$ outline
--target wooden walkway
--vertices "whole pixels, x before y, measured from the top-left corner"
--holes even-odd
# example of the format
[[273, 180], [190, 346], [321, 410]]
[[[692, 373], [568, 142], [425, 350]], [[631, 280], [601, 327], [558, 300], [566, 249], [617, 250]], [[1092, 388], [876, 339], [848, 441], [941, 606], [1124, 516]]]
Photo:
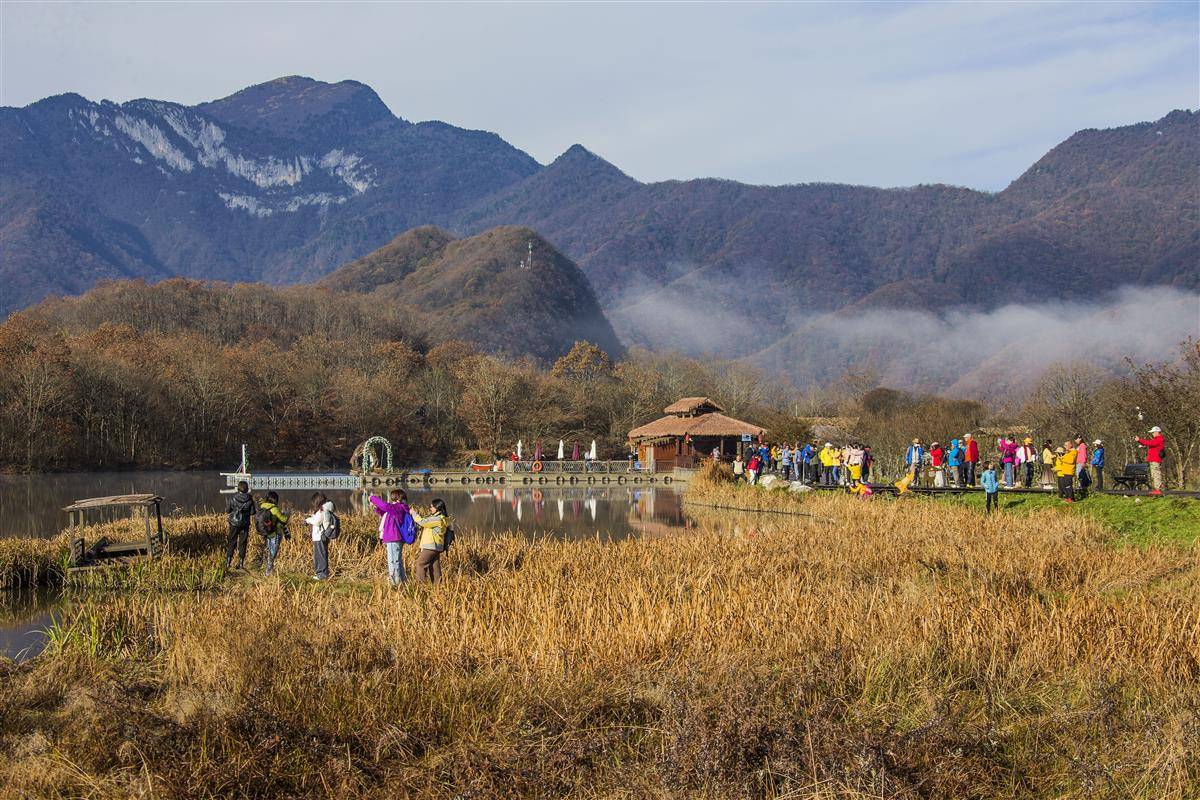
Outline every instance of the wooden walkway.
[[631, 468], [628, 461], [604, 462], [569, 462], [545, 461], [536, 471], [530, 462], [516, 462], [503, 471], [480, 471], [444, 468], [419, 468], [406, 470], [336, 473], [223, 473], [228, 487], [233, 487], [244, 479], [255, 491], [319, 489], [355, 491], [410, 487], [460, 487], [465, 488], [624, 485], [655, 485], [662, 486], [688, 483], [694, 470], [670, 470], [661, 472]]

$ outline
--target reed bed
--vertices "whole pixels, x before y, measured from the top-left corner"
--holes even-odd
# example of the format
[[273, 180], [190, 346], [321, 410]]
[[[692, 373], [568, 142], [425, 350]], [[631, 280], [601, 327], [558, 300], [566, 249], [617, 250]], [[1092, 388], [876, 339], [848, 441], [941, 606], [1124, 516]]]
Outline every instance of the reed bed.
[[[1200, 621], [1196, 549], [1170, 545], [1114, 549], [1103, 526], [1081, 515], [984, 517], [973, 509], [947, 504], [861, 501], [832, 493], [797, 499], [704, 480], [688, 496], [711, 505], [799, 510], [811, 516], [697, 510], [699, 526], [685, 533], [609, 543], [478, 536], [463, 530], [438, 585], [387, 586], [371, 519], [347, 518], [343, 538], [332, 545], [335, 580], [320, 585], [308, 579], [308, 544], [299, 529], [282, 553], [279, 576], [228, 576], [219, 590], [159, 592], [163, 576], [129, 573], [126, 592], [83, 600], [54, 628], [52, 649], [25, 665], [0, 664], [0, 797], [367, 797], [1194, 798], [1200, 791]], [[220, 565], [221, 519], [196, 519], [188, 553], [182, 545], [169, 557]]]
[[63, 578], [69, 545], [65, 543], [39, 539], [15, 538], [0, 538], [0, 591], [13, 591], [60, 584]]

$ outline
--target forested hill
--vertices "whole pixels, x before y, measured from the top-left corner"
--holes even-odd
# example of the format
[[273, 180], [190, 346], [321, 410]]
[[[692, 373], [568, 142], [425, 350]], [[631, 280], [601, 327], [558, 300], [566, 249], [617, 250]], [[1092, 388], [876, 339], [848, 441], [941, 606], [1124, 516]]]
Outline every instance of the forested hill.
[[411, 230], [376, 251], [333, 272], [321, 284], [339, 292], [361, 293], [415, 310], [431, 322], [433, 334], [442, 339], [456, 339], [472, 344], [482, 351], [514, 356], [528, 355], [550, 361], [566, 353], [577, 340], [591, 341], [615, 358], [624, 350], [599, 306], [588, 281], [576, 265], [530, 229], [512, 226], [497, 228], [460, 240], [443, 230], [430, 226]]
[[62, 94], [0, 115], [0, 315], [54, 293], [77, 293], [105, 278], [181, 276], [274, 283], [310, 282], [387, 244], [399, 232], [430, 223], [462, 235], [514, 224], [533, 229], [581, 268], [624, 342], [745, 357], [776, 345], [804, 319], [848, 308], [989, 308], [1009, 303], [1086, 298], [1121, 285], [1200, 287], [1200, 227], [1195, 186], [1200, 162], [1200, 114], [1177, 110], [1159, 120], [1103, 131], [1081, 131], [1055, 147], [1001, 193], [938, 185], [891, 189], [824, 184], [756, 186], [711, 179], [643, 184], [579, 145], [545, 167], [492, 133], [397, 118], [368, 86], [352, 81], [326, 83], [296, 76], [278, 79], [196, 107], [149, 99], [117, 104]]

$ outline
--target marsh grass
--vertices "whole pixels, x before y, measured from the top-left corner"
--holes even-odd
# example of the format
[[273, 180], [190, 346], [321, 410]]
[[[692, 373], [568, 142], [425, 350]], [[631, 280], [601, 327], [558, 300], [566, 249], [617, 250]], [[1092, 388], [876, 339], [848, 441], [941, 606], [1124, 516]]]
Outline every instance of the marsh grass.
[[62, 543], [40, 539], [12, 538], [0, 538], [0, 591], [12, 591], [59, 584], [65, 572], [66, 558], [69, 546]]
[[[797, 498], [702, 480], [688, 494], [711, 505], [804, 509], [814, 517], [696, 509], [698, 528], [685, 533], [606, 543], [477, 536], [463, 530], [440, 584], [387, 587], [372, 520], [351, 517], [333, 551], [335, 580], [311, 582], [303, 532], [284, 547], [278, 577], [251, 572], [228, 575], [219, 590], [155, 591], [161, 577], [133, 573], [127, 592], [97, 594], [59, 622], [50, 651], [25, 665], [0, 664], [0, 796], [179, 797], [713, 797], [865, 798], [1054, 797], [1192, 798], [1200, 792], [1200, 625], [1194, 593], [1200, 569], [1191, 549], [1165, 544], [1113, 549], [1110, 530], [1086, 515], [1056, 514], [1054, 525], [1036, 524], [1036, 515], [982, 515], [968, 507], [946, 503], [864, 502], [833, 493]], [[220, 519], [195, 519], [190, 557], [219, 566]]]

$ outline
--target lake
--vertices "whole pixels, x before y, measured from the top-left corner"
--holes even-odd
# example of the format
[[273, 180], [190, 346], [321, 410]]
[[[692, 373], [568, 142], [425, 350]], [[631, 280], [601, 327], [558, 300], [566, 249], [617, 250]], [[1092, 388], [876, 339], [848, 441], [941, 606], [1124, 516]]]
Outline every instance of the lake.
[[[652, 534], [685, 527], [689, 524], [682, 510], [681, 493], [669, 488], [617, 486], [470, 489], [465, 488], [407, 489], [410, 502], [427, 505], [435, 496], [444, 500], [460, 531], [506, 532], [514, 531], [533, 536], [617, 539], [633, 535]], [[81, 498], [134, 493], [156, 493], [164, 498], [164, 527], [170, 532], [170, 516], [223, 512], [225, 481], [216, 471], [196, 472], [119, 472], [0, 476], [0, 537], [49, 537], [58, 534], [68, 522], [62, 508]], [[27, 657], [40, 652], [53, 613], [62, 600], [55, 595], [0, 592], [0, 655], [16, 658]], [[366, 495], [360, 492], [324, 490], [342, 514], [369, 513]], [[280, 491], [281, 501], [286, 506], [306, 506], [315, 485], [302, 490]]]
[[[425, 505], [435, 497], [444, 499], [459, 528], [489, 532], [508, 531], [573, 538], [600, 536], [616, 539], [654, 527], [677, 527], [685, 525], [679, 494], [668, 487], [606, 486], [474, 489], [439, 487], [435, 490], [417, 488], [407, 489], [411, 502]], [[134, 493], [154, 493], [164, 497], [164, 523], [169, 529], [169, 515], [223, 512], [225, 481], [217, 472], [155, 472], [149, 471], [0, 476], [0, 536], [50, 537], [59, 533], [68, 522], [62, 508], [81, 498]], [[364, 493], [321, 489], [334, 501], [339, 513], [369, 513]], [[281, 501], [285, 506], [307, 506], [310, 492], [323, 487], [313, 484], [301, 490], [280, 491]]]

